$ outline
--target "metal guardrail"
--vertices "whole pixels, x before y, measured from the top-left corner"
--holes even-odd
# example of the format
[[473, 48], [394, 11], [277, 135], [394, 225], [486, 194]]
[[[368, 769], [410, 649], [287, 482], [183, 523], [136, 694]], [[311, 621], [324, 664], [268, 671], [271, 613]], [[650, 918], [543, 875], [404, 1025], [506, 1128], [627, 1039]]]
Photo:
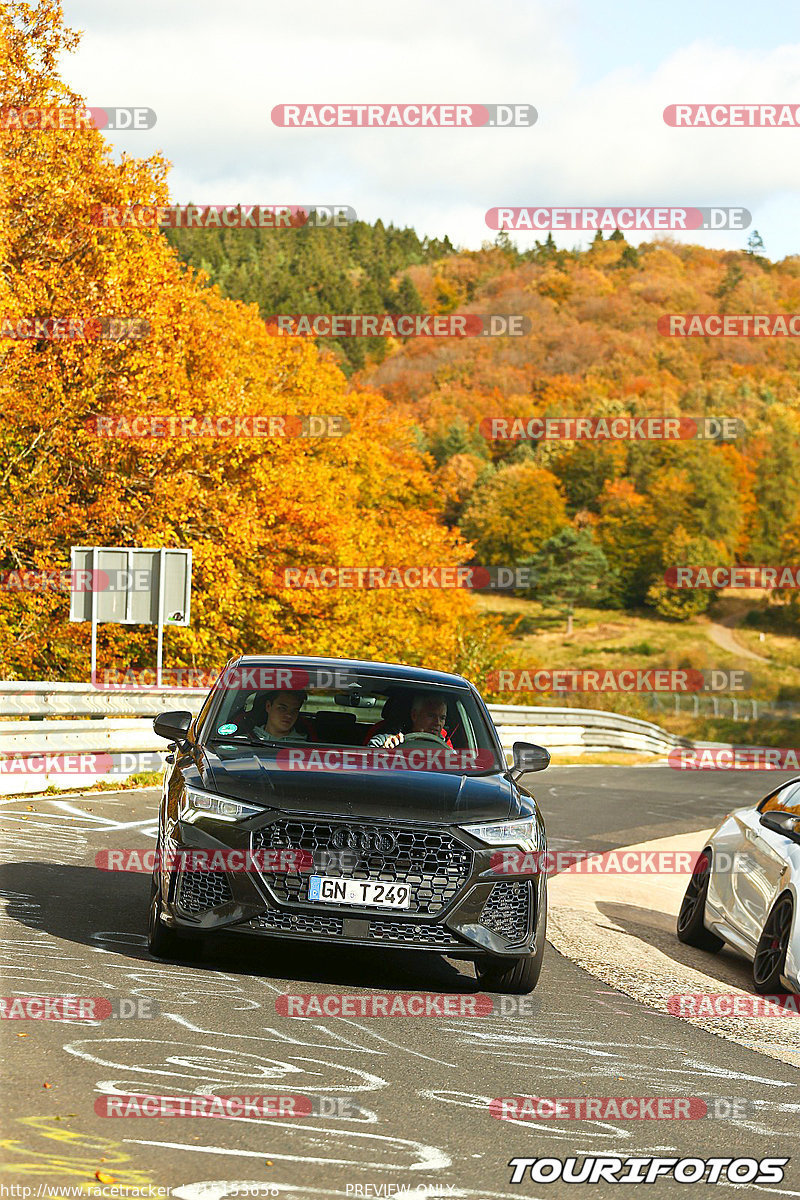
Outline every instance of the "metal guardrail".
[[670, 711], [677, 715], [684, 713], [694, 716], [709, 715], [740, 721], [753, 721], [760, 718], [795, 719], [800, 712], [800, 704], [790, 701], [769, 701], [752, 697], [725, 695], [702, 696], [697, 693], [666, 695], [653, 693], [649, 697], [650, 705], [654, 712]]
[[[17, 717], [0, 723], [0, 794], [37, 793], [53, 786], [64, 788], [67, 773], [71, 790], [100, 782], [120, 782], [134, 774], [159, 769], [166, 759], [166, 743], [153, 732], [152, 716], [171, 709], [199, 711], [208, 689], [153, 689], [106, 693], [87, 684], [0, 681], [0, 717]], [[539, 742], [552, 752], [590, 755], [606, 751], [626, 751], [665, 756], [672, 749], [693, 744], [653, 723], [610, 712], [592, 709], [501, 705], [488, 706], [508, 757], [515, 740]], [[37, 756], [36, 771], [15, 770], [7, 756]], [[60, 717], [93, 719], [51, 719]]]
[[[197, 713], [207, 692], [206, 688], [169, 688], [116, 691], [112, 689], [105, 690], [83, 683], [0, 681], [0, 717], [18, 717], [32, 719], [63, 716], [81, 717], [147, 716], [173, 708], [185, 708]], [[757, 700], [749, 697], [717, 696], [701, 696], [694, 694], [670, 696], [651, 694], [649, 700], [654, 712], [688, 713], [697, 716], [705, 714], [749, 721], [768, 716], [793, 717], [800, 713], [800, 703]], [[533, 714], [536, 718], [522, 717], [513, 723], [550, 725], [554, 723], [546, 714], [560, 714], [563, 720], [555, 720], [556, 724], [582, 723], [577, 716], [571, 723], [567, 714], [592, 714], [596, 717], [610, 716], [618, 728], [626, 720], [633, 723], [629, 728], [648, 726], [664, 734], [659, 725], [589, 709], [504, 705], [490, 705], [490, 711], [501, 713]]]
[[178, 689], [172, 688], [129, 690], [102, 689], [89, 684], [66, 682], [40, 682], [0, 681], [0, 717], [25, 717], [32, 719], [61, 716], [78, 717], [95, 717], [152, 716], [171, 709], [185, 709], [197, 714], [209, 688]]

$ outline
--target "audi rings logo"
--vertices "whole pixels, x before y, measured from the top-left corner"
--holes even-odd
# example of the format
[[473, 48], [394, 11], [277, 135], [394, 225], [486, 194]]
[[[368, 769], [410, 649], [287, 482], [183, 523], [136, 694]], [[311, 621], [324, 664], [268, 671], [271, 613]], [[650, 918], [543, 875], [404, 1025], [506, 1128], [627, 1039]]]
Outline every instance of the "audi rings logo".
[[373, 853], [390, 854], [397, 848], [397, 836], [390, 831], [372, 830], [360, 828], [339, 828], [334, 831], [330, 841], [331, 848], [340, 850], [347, 849], [365, 854]]

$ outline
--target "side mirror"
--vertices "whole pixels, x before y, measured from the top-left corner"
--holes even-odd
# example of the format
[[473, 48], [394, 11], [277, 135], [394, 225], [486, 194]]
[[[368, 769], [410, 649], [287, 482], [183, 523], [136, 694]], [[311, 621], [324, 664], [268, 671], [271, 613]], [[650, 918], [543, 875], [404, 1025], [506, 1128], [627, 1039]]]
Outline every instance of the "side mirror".
[[515, 742], [513, 746], [513, 774], [520, 775], [529, 771], [538, 771], [546, 769], [550, 763], [550, 754], [545, 748], [533, 743]]
[[760, 815], [760, 824], [764, 827], [800, 843], [800, 815], [784, 811], [770, 810]]
[[159, 714], [153, 721], [153, 727], [156, 734], [172, 742], [177, 742], [180, 747], [186, 740], [188, 731], [193, 719], [192, 713], [187, 711], [174, 711]]

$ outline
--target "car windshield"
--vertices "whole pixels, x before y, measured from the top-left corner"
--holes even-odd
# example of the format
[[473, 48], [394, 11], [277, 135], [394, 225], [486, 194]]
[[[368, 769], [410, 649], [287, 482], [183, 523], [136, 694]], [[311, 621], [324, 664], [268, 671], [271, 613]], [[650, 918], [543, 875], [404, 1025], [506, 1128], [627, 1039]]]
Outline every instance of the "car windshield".
[[339, 673], [332, 686], [316, 686], [334, 672], [282, 671], [266, 666], [235, 668], [218, 686], [225, 690], [212, 724], [203, 729], [203, 740], [260, 747], [284, 757], [289, 765], [330, 768], [341, 762], [342, 769], [400, 769], [439, 770], [475, 773], [503, 768], [489, 726], [471, 692], [463, 687], [430, 684], [353, 672]]

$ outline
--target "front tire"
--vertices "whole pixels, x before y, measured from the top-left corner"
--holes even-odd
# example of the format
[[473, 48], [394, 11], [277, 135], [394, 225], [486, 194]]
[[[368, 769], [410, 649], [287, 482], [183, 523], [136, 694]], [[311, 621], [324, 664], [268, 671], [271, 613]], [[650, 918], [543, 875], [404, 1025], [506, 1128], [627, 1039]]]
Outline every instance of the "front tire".
[[526, 994], [535, 989], [539, 979], [541, 968], [541, 956], [538, 954], [510, 959], [496, 959], [487, 964], [480, 963], [476, 969], [477, 976], [482, 988], [489, 992], [503, 993]]
[[538, 983], [542, 966], [546, 935], [547, 895], [546, 886], [543, 890], [541, 910], [537, 919], [535, 939], [536, 947], [534, 954], [508, 959], [489, 957], [476, 961], [476, 976], [481, 986], [488, 992], [526, 994], [534, 990]]
[[684, 896], [677, 920], [677, 937], [681, 942], [712, 953], [718, 952], [724, 945], [724, 941], [705, 927], [704, 919], [711, 869], [711, 851], [706, 849], [698, 858]]
[[152, 877], [148, 918], [147, 949], [156, 958], [172, 959], [186, 957], [190, 950], [189, 942], [179, 934], [164, 925], [160, 918], [163, 909], [160, 884], [155, 875]]
[[785, 967], [793, 916], [793, 901], [790, 892], [784, 892], [778, 899], [769, 913], [756, 949], [753, 966], [754, 989], [761, 994], [771, 994], [780, 992], [783, 986], [781, 979]]

